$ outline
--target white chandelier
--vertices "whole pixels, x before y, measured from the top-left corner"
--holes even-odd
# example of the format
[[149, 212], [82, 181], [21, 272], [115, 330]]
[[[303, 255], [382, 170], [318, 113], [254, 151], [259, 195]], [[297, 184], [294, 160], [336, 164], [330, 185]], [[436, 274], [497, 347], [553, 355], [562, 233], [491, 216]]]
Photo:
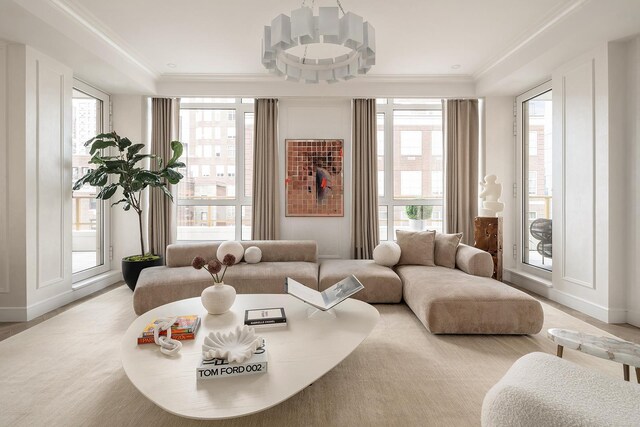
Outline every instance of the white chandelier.
[[[338, 7], [318, 7], [319, 14], [314, 16], [313, 5], [309, 7], [303, 2], [302, 7], [291, 12], [291, 17], [282, 13], [271, 20], [271, 26], [265, 26], [262, 44], [262, 63], [270, 71], [288, 80], [309, 83], [317, 83], [321, 81], [333, 83], [354, 78], [361, 74], [366, 74], [375, 63], [375, 29], [369, 22], [365, 22], [362, 17], [351, 12], [345, 12], [339, 0], [337, 0]], [[321, 54], [316, 59], [307, 56], [309, 46], [313, 44], [324, 45], [325, 54]], [[341, 50], [349, 52], [333, 56], [333, 54], [326, 55], [327, 47], [332, 45], [334, 50]], [[304, 51], [298, 54], [295, 53], [297, 46], [304, 46]], [[341, 11], [343, 16], [339, 17]]]

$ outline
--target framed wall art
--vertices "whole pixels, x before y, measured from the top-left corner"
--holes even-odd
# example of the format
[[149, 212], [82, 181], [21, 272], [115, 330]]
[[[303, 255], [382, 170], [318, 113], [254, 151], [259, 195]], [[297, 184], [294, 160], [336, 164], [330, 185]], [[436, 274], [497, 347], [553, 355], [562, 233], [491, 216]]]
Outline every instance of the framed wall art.
[[344, 216], [344, 195], [343, 172], [344, 160], [342, 139], [286, 139], [286, 216], [305, 216], [338, 217]]

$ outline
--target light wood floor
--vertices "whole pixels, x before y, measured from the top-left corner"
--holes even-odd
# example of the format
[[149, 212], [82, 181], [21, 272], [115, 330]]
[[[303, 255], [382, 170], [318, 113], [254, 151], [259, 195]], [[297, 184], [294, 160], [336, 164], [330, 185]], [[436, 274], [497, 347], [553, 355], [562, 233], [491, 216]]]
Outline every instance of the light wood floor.
[[[575, 310], [511, 284], [510, 285], [519, 289], [529, 294], [535, 298], [574, 317], [621, 338], [625, 340], [640, 343], [640, 328], [627, 324], [610, 324], [606, 323]], [[126, 286], [124, 282], [120, 282], [86, 297], [80, 299], [28, 322], [0, 322], [0, 341], [26, 330], [71, 308], [83, 303], [121, 286]]]

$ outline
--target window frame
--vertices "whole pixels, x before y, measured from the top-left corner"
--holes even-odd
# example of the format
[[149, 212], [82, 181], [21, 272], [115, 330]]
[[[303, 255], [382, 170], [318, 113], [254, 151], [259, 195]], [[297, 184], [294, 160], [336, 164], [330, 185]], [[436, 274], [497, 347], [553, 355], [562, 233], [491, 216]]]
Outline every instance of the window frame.
[[[254, 113], [254, 103], [242, 102], [242, 98], [227, 98], [234, 99], [234, 102], [189, 102], [180, 104], [180, 110], [212, 110], [214, 117], [220, 117], [220, 110], [234, 110], [235, 130], [235, 197], [227, 199], [203, 199], [191, 200], [178, 198], [176, 185], [175, 193], [176, 209], [180, 206], [235, 206], [235, 241], [242, 241], [242, 206], [252, 206], [252, 197], [245, 194], [245, 152], [244, 148], [245, 138], [245, 113]], [[178, 240], [177, 224], [176, 220], [176, 241], [182, 243], [202, 242], [202, 240]], [[217, 153], [214, 148], [212, 159], [218, 159]], [[179, 129], [180, 136], [183, 129]], [[216, 164], [212, 161], [211, 166]], [[212, 172], [217, 168], [213, 167]]]
[[[411, 205], [420, 206], [442, 206], [444, 217], [444, 195], [446, 190], [443, 187], [443, 192], [442, 197], [438, 199], [413, 198], [394, 198], [394, 176], [395, 174], [393, 169], [394, 159], [393, 141], [394, 135], [393, 123], [394, 111], [406, 110], [413, 111], [418, 110], [439, 111], [443, 114], [442, 98], [418, 98], [421, 100], [427, 99], [438, 100], [438, 103], [404, 103], [408, 98], [402, 98], [403, 103], [394, 103], [394, 98], [376, 98], [376, 114], [384, 114], [384, 189], [383, 196], [378, 196], [378, 209], [385, 207], [387, 211], [386, 230], [387, 237], [386, 241], [396, 241], [394, 224], [395, 214], [395, 207]], [[443, 177], [446, 165], [443, 158]], [[380, 241], [385, 241], [380, 233]], [[443, 139], [443, 154], [445, 143]], [[441, 220], [444, 225], [444, 218]], [[423, 148], [423, 158], [425, 153]]]
[[[72, 284], [78, 283], [101, 274], [105, 273], [111, 269], [112, 254], [111, 239], [111, 209], [109, 200], [96, 200], [96, 204], [101, 203], [101, 233], [103, 257], [103, 264], [84, 270], [72, 273]], [[106, 133], [112, 130], [110, 113], [111, 109], [111, 100], [110, 95], [80, 80], [74, 78], [73, 85], [73, 89], [83, 93], [96, 99], [101, 102], [101, 108], [100, 115], [101, 121], [98, 133]], [[73, 160], [70, 166], [73, 167]]]
[[516, 232], [515, 243], [515, 261], [517, 270], [540, 278], [551, 283], [552, 277], [552, 270], [549, 270], [529, 264], [524, 262], [525, 234], [525, 223], [528, 224], [529, 216], [528, 207], [524, 205], [528, 196], [529, 171], [525, 169], [525, 160], [524, 155], [529, 156], [529, 145], [525, 146], [525, 135], [529, 136], [529, 130], [525, 125], [525, 114], [523, 106], [528, 101], [552, 90], [552, 81], [548, 81], [531, 89], [516, 97], [515, 102], [516, 118], [516, 135], [515, 139], [516, 153], [516, 185], [517, 191], [515, 215]]

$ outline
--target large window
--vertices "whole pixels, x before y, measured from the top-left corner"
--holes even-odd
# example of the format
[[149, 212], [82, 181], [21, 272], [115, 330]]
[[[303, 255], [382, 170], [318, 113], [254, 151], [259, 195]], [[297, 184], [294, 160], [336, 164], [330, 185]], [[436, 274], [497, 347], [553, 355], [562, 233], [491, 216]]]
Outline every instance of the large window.
[[185, 177], [178, 186], [177, 209], [177, 240], [182, 241], [211, 240], [249, 240], [251, 236], [251, 191], [253, 148], [253, 100], [232, 98], [182, 98], [180, 114], [180, 135], [185, 148], [182, 160], [187, 166], [184, 171]]
[[[106, 203], [96, 199], [96, 188], [87, 184], [78, 190], [72, 191], [72, 265], [73, 281], [76, 282], [109, 270], [109, 254], [108, 211]], [[72, 177], [73, 183], [89, 171], [92, 166], [88, 163], [91, 157], [88, 148], [84, 146], [85, 142], [99, 133], [108, 131], [109, 113], [109, 96], [102, 92], [79, 81], [75, 81], [73, 90], [72, 101]]]
[[442, 231], [443, 207], [443, 169], [442, 104], [440, 99], [395, 98], [397, 99], [379, 99], [377, 103], [378, 143], [379, 224], [381, 240], [395, 240], [397, 230], [433, 230]]
[[550, 85], [546, 84], [518, 97], [519, 115], [519, 132], [521, 144], [519, 151], [521, 159], [520, 164], [521, 190], [520, 199], [521, 204], [520, 215], [521, 241], [520, 245], [521, 262], [524, 268], [535, 267], [532, 272], [539, 271], [552, 270], [552, 95]]

